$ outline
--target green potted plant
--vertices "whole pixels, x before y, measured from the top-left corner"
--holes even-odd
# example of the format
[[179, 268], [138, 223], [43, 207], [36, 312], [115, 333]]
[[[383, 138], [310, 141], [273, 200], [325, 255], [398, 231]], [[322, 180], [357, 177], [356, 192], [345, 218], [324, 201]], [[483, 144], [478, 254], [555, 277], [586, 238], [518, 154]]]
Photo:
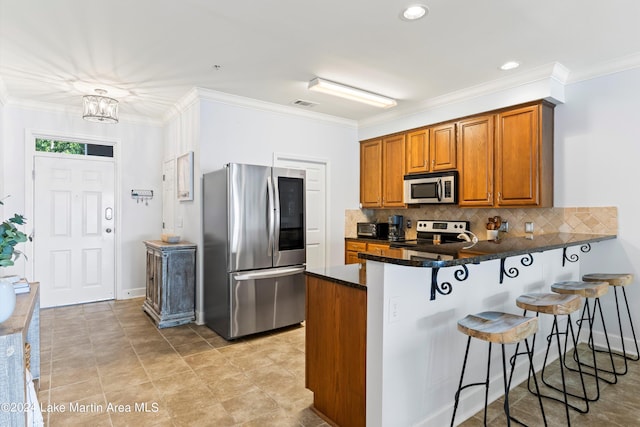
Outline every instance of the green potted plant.
[[[15, 260], [23, 253], [16, 248], [17, 243], [25, 242], [28, 238], [26, 234], [17, 229], [17, 225], [24, 225], [25, 221], [24, 216], [15, 213], [14, 216], [7, 219], [0, 224], [0, 267], [5, 267], [13, 265]], [[15, 307], [16, 299], [12, 281], [2, 280], [0, 277], [0, 323], [8, 319], [11, 315]], [[0, 206], [4, 203], [0, 200]]]

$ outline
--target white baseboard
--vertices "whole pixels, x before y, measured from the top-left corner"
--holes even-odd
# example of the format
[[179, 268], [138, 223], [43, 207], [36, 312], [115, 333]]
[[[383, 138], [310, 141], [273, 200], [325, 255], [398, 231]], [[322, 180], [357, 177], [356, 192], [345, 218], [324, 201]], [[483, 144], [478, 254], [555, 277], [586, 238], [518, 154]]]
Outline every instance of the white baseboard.
[[118, 295], [117, 299], [122, 300], [144, 297], [146, 294], [146, 288], [144, 287], [140, 287], [142, 288], [138, 288], [128, 289], [122, 290], [122, 293]]

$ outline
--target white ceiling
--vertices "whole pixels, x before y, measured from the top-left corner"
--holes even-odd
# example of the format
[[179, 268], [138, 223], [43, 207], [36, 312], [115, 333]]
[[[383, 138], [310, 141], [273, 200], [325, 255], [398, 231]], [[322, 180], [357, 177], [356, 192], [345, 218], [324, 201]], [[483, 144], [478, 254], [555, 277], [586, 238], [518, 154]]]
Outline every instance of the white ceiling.
[[[410, 0], [119, 0], [0, 0], [0, 102], [55, 104], [80, 110], [81, 96], [103, 86], [120, 102], [120, 114], [162, 119], [176, 102], [195, 87], [286, 105], [298, 99], [319, 103], [308, 110], [354, 120], [372, 118], [385, 110], [309, 91], [306, 83], [316, 76], [397, 98], [396, 111], [409, 110], [436, 97], [506, 77], [513, 78], [557, 61], [570, 70], [569, 80], [640, 65], [640, 0], [614, 0], [607, 2], [588, 0], [417, 0], [430, 8], [428, 17], [409, 23], [398, 18], [403, 7], [417, 2]], [[522, 62], [521, 68], [506, 73], [497, 68], [508, 59]]]

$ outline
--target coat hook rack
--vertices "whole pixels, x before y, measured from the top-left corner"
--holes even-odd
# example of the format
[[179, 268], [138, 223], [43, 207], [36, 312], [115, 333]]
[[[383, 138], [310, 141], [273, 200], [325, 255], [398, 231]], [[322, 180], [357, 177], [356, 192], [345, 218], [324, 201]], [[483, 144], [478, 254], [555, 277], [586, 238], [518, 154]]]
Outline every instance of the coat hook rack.
[[137, 203], [139, 203], [144, 202], [147, 207], [148, 205], [148, 201], [152, 199], [153, 197], [153, 190], [131, 190], [131, 195], [132, 199], [135, 199]]

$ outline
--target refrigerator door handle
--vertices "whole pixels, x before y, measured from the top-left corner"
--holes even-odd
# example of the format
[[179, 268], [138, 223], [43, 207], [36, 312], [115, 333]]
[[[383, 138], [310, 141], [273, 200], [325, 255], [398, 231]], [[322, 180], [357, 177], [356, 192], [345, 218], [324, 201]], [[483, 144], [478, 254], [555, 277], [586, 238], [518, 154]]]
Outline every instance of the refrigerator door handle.
[[268, 256], [273, 256], [274, 244], [274, 238], [275, 232], [274, 233], [275, 214], [275, 208], [274, 203], [275, 201], [273, 184], [273, 180], [270, 175], [267, 179], [267, 207], [268, 211], [267, 215], [268, 227], [268, 232], [269, 236], [268, 239]]
[[305, 266], [299, 266], [301, 267], [296, 267], [277, 269], [271, 269], [264, 271], [254, 272], [243, 274], [239, 274], [234, 276], [234, 280], [238, 281], [253, 280], [271, 278], [286, 276], [297, 274], [301, 273], [305, 271]]
[[273, 181], [274, 207], [274, 254], [279, 251], [280, 225], [281, 219], [280, 204], [280, 200], [279, 187], [275, 177], [272, 177]]

